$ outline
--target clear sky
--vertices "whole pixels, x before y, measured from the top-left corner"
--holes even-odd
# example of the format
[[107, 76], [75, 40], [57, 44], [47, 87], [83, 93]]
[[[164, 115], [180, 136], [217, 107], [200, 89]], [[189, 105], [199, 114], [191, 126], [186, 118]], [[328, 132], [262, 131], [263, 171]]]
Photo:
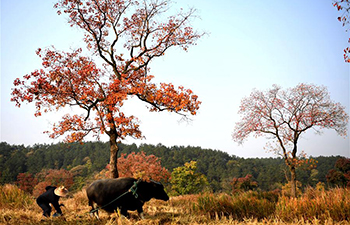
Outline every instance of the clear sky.
[[[336, 19], [340, 14], [332, 5], [332, 0], [298, 0], [294, 1], [276, 0], [251, 0], [247, 1], [237, 0], [175, 0], [174, 8], [196, 7], [200, 19], [193, 21], [193, 26], [199, 30], [205, 30], [209, 35], [205, 36], [187, 52], [176, 49], [168, 51], [164, 57], [156, 60], [151, 66], [152, 72], [158, 82], [169, 82], [192, 89], [202, 103], [200, 110], [191, 123], [178, 122], [181, 118], [177, 114], [163, 113], [149, 113], [143, 104], [131, 99], [125, 106], [125, 112], [137, 116], [141, 122], [141, 129], [147, 139], [139, 141], [132, 139], [124, 140], [126, 144], [136, 143], [163, 144], [167, 146], [180, 145], [185, 146], [189, 145], [220, 150], [241, 157], [266, 157], [274, 156], [263, 149], [268, 139], [251, 137], [241, 146], [234, 142], [231, 137], [235, 123], [239, 121], [238, 108], [242, 98], [249, 95], [253, 89], [266, 90], [276, 83], [284, 88], [294, 87], [300, 82], [327, 86], [333, 100], [342, 103], [349, 115], [349, 65], [343, 61], [343, 51], [350, 36]], [[13, 144], [32, 145], [36, 143], [56, 143], [61, 140], [51, 140], [42, 132], [50, 129], [50, 125], [59, 120], [60, 112], [50, 114], [40, 117], [34, 117], [34, 106], [25, 104], [19, 109], [9, 99], [14, 80], [41, 67], [41, 62], [34, 50], [54, 45], [59, 50], [67, 50], [78, 47], [85, 47], [82, 33], [75, 28], [71, 28], [64, 16], [58, 16], [53, 8], [54, 0], [1, 0], [1, 140]], [[332, 130], [316, 136], [309, 130], [300, 142], [299, 149], [312, 156], [325, 155], [341, 155], [350, 157], [349, 138], [340, 137]]]

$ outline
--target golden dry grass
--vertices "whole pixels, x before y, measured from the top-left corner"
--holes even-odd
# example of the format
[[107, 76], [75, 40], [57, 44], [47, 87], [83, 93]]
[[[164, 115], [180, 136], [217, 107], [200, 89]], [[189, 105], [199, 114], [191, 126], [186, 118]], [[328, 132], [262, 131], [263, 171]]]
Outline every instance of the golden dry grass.
[[[301, 217], [290, 220], [284, 220], [280, 217], [275, 215], [269, 218], [258, 220], [254, 218], [246, 218], [239, 221], [234, 219], [230, 216], [224, 217], [217, 214], [214, 217], [208, 214], [195, 212], [194, 204], [197, 204], [200, 195], [192, 195], [173, 197], [167, 202], [152, 200], [144, 205], [145, 219], [140, 219], [136, 212], [131, 212], [131, 217], [128, 219], [116, 213], [110, 215], [101, 210], [100, 213], [100, 220], [90, 217], [89, 212], [89, 208], [85, 191], [81, 191], [69, 197], [61, 198], [61, 202], [66, 206], [61, 208], [65, 216], [57, 218], [43, 218], [41, 209], [35, 202], [34, 198], [29, 199], [20, 191], [14, 185], [13, 187], [7, 186], [5, 197], [4, 190], [0, 187], [2, 194], [0, 194], [0, 224], [59, 224], [106, 224], [111, 225], [118, 224], [129, 225], [133, 224], [148, 225], [164, 224], [168, 225], [189, 224], [197, 225], [202, 224], [214, 225], [229, 224], [244, 224], [248, 225], [267, 224], [298, 224], [302, 225], [307, 224], [337, 224], [341, 225], [349, 224], [348, 220], [336, 222], [331, 219], [320, 220], [316, 218], [312, 218], [306, 221]], [[9, 201], [17, 202], [17, 204], [10, 204], [4, 200], [6, 196], [11, 198]], [[25, 199], [25, 204], [18, 204], [21, 200]], [[292, 202], [288, 205], [293, 205], [298, 203]], [[306, 201], [306, 199], [300, 198], [301, 201]], [[15, 195], [11, 195], [11, 192], [15, 193]], [[16, 199], [16, 194], [20, 198]], [[310, 195], [313, 193], [307, 193]]]

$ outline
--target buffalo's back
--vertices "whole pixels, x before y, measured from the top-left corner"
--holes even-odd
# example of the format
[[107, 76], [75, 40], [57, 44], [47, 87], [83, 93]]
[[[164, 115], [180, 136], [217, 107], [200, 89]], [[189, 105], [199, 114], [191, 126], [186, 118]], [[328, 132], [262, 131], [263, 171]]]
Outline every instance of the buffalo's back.
[[132, 178], [119, 178], [115, 179], [106, 179], [98, 180], [92, 183], [87, 189], [87, 194], [89, 201], [95, 202], [99, 207], [101, 207], [108, 212], [114, 212], [118, 208], [124, 207], [129, 210], [136, 210], [141, 203], [137, 200], [129, 190], [133, 185], [136, 179]]

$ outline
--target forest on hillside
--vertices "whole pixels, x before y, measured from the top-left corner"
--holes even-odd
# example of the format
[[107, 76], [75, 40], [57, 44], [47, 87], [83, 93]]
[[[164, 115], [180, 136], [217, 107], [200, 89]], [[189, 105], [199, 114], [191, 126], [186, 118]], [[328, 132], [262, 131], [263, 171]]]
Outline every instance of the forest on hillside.
[[[184, 146], [177, 146], [167, 147], [161, 144], [156, 145], [144, 144], [138, 146], [134, 144], [129, 145], [119, 144], [120, 152], [126, 154], [135, 153], [143, 151], [148, 155], [154, 155], [160, 159], [161, 165], [171, 172], [175, 168], [182, 166], [186, 163], [192, 161], [197, 161], [197, 172], [204, 174], [207, 178], [212, 190], [217, 192], [222, 191], [229, 186], [233, 178], [240, 178], [250, 174], [253, 181], [257, 182], [259, 189], [264, 190], [273, 190], [287, 183], [288, 169], [285, 165], [283, 158], [241, 158], [218, 150], [204, 149], [200, 147]], [[40, 172], [44, 169], [63, 169], [73, 171], [81, 170], [80, 176], [86, 178], [100, 171], [105, 168], [109, 160], [109, 143], [99, 142], [87, 142], [83, 144], [78, 143], [38, 144], [32, 146], [16, 145], [11, 145], [5, 142], [0, 142], [0, 184], [13, 183], [16, 181], [18, 174], [23, 173], [35, 174]], [[332, 156], [328, 157], [321, 156], [313, 158], [317, 161], [317, 167], [310, 170], [301, 167], [297, 171], [297, 178], [303, 186], [315, 186], [318, 182], [327, 183], [326, 176], [329, 171], [334, 168], [336, 162], [342, 156]], [[87, 164], [89, 164], [89, 169], [85, 169]]]

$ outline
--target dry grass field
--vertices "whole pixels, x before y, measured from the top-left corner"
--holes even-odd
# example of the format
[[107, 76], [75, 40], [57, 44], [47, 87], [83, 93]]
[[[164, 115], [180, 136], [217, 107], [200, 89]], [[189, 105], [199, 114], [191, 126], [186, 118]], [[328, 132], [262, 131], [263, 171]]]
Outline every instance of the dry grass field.
[[333, 189], [329, 191], [318, 191], [311, 188], [301, 196], [295, 199], [291, 199], [287, 197], [281, 196], [277, 199], [272, 199], [271, 196], [262, 196], [252, 192], [244, 193], [235, 196], [224, 194], [212, 194], [190, 195], [173, 197], [167, 202], [152, 200], [144, 205], [145, 219], [140, 219], [136, 212], [131, 212], [130, 220], [116, 213], [110, 215], [100, 210], [100, 220], [90, 217], [88, 213], [90, 209], [87, 202], [87, 198], [85, 192], [81, 191], [69, 197], [61, 198], [61, 202], [66, 206], [61, 208], [65, 216], [57, 218], [44, 218], [40, 209], [35, 202], [34, 198], [26, 194], [15, 186], [11, 185], [0, 186], [0, 224], [116, 224], [152, 224], [210, 224], [214, 225], [225, 224], [350, 224], [350, 189]]

